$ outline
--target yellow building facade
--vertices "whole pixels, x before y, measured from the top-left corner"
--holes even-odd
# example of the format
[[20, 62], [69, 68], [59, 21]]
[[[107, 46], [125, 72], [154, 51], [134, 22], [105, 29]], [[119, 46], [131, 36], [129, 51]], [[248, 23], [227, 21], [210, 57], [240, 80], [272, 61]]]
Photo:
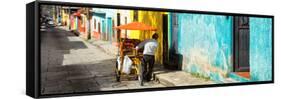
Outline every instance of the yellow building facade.
[[139, 39], [143, 41], [143, 40], [147, 39], [151, 39], [153, 34], [156, 32], [159, 36], [158, 40], [157, 40], [159, 45], [158, 46], [155, 57], [156, 58], [156, 62], [162, 64], [163, 62], [163, 21], [163, 16], [165, 13], [165, 12], [147, 11], [140, 11], [134, 12], [136, 11], [131, 11], [131, 20], [141, 22], [147, 25], [149, 25], [155, 28], [157, 28], [157, 31], [148, 31], [132, 30], [130, 34], [128, 36], [133, 39]]

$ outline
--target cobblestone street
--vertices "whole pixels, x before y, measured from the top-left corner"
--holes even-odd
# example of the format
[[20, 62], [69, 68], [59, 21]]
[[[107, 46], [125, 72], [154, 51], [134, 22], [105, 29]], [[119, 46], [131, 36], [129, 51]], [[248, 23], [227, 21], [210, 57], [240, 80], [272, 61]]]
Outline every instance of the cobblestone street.
[[44, 32], [41, 33], [41, 90], [42, 94], [52, 94], [65, 93], [80, 92], [95, 91], [116, 90], [129, 89], [153, 87], [163, 87], [165, 86], [154, 82], [147, 83], [143, 86], [139, 86], [138, 81], [134, 80], [123, 81], [121, 82], [116, 82], [114, 73], [115, 63], [115, 56], [107, 54], [97, 47], [87, 42], [76, 36], [71, 32], [58, 28], [51, 28]]

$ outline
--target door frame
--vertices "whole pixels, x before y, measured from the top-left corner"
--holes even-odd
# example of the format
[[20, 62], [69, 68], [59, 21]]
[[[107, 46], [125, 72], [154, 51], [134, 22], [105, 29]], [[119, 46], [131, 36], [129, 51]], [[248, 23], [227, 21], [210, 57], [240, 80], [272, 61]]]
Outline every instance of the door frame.
[[[236, 24], [239, 24], [239, 18], [242, 17], [247, 17], [248, 19], [247, 18], [248, 22], [248, 26], [246, 27], [242, 27], [242, 29], [244, 28], [248, 29], [248, 39], [249, 41], [250, 39], [250, 21], [248, 16], [233, 16], [233, 72], [249, 72], [250, 70], [250, 58], [249, 54], [250, 48], [248, 48], [248, 66], [246, 67], [240, 67], [239, 64], [240, 59], [239, 58], [239, 49], [240, 51], [239, 47], [240, 35], [236, 33], [240, 32], [239, 31], [239, 27], [237, 27], [238, 25]], [[250, 41], [248, 42], [248, 44], [249, 42], [248, 47], [250, 47]]]
[[162, 14], [162, 28], [163, 40], [162, 38], [163, 46], [163, 50], [162, 54], [163, 52], [162, 58], [163, 56], [162, 60], [164, 64], [167, 62], [169, 62], [169, 43], [168, 39], [169, 25], [169, 21], [168, 23], [169, 19], [169, 18], [167, 14]]

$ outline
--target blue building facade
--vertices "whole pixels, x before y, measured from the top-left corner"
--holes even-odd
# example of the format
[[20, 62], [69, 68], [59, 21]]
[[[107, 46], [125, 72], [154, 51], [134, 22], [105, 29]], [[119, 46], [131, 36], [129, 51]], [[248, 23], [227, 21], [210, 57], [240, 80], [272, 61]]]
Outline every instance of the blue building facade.
[[259, 18], [251, 17], [250, 20], [250, 65], [251, 73], [250, 71], [251, 77], [251, 79], [254, 81], [267, 81], [272, 79], [272, 64], [273, 66], [272, 59], [272, 35], [272, 19], [268, 18]]
[[184, 71], [206, 77], [218, 83], [222, 83], [226, 82], [227, 78], [232, 78], [240, 82], [248, 81], [267, 80], [271, 80], [272, 66], [272, 25], [272, 20], [269, 18], [256, 18], [250, 17], [249, 23], [250, 27], [250, 45], [249, 49], [250, 59], [249, 57], [250, 65], [250, 78], [246, 79], [242, 77], [242, 79], [233, 74], [234, 70], [233, 59], [233, 50], [234, 18], [233, 16], [217, 15], [199, 14], [169, 13], [169, 24], [170, 22], [169, 31], [169, 49], [182, 56], [181, 62], [181, 69]]

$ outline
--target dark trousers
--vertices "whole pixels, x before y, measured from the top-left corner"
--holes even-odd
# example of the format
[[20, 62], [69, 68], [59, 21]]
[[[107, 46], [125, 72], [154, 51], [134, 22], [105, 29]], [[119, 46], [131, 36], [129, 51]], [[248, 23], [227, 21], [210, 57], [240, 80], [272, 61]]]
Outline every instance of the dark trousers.
[[141, 81], [145, 81], [143, 80], [147, 81], [150, 81], [152, 77], [153, 68], [155, 59], [154, 55], [144, 55], [141, 63], [141, 71], [140, 71], [141, 73], [140, 78], [141, 76]]

